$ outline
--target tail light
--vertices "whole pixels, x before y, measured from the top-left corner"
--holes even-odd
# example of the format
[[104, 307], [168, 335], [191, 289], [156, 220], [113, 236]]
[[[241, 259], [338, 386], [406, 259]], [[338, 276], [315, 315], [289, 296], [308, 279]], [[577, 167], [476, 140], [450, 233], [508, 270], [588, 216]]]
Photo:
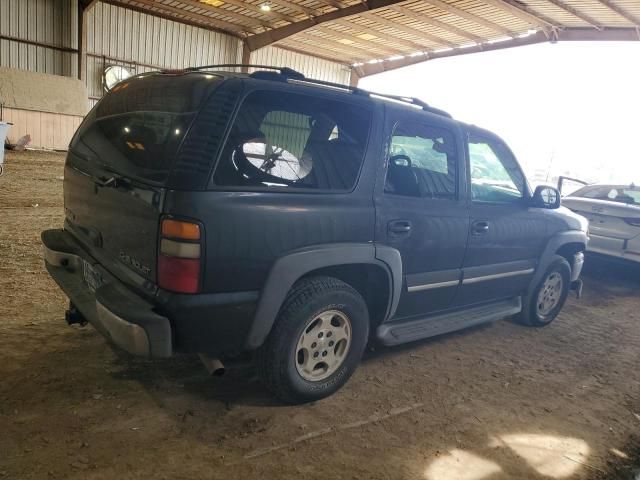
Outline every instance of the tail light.
[[200, 292], [201, 274], [202, 234], [200, 224], [168, 218], [164, 218], [161, 223], [159, 252], [158, 257], [158, 287], [177, 293], [196, 293]]
[[628, 224], [633, 226], [640, 227], [640, 218], [624, 218], [624, 221]]

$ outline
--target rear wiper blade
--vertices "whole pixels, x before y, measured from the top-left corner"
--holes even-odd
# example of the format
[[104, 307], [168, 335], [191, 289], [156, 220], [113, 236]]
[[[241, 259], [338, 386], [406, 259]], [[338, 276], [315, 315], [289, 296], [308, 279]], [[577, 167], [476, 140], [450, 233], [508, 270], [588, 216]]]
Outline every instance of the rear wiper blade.
[[108, 176], [92, 176], [95, 184], [101, 187], [111, 187], [116, 188], [120, 185], [129, 184], [129, 180], [122, 176], [117, 174], [112, 174]]

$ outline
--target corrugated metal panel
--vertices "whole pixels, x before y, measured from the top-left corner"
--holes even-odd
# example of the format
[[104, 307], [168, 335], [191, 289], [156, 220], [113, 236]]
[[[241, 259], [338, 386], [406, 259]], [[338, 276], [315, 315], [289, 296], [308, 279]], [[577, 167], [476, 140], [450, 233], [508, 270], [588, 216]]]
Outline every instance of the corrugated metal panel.
[[[0, 34], [7, 36], [68, 48], [74, 48], [76, 44], [75, 10], [76, 0], [0, 0]], [[71, 76], [76, 74], [77, 65], [75, 53], [70, 52], [63, 52], [44, 47], [31, 45], [18, 41], [2, 39], [0, 43], [0, 66], [23, 69], [43, 73]]]
[[350, 72], [348, 67], [339, 63], [333, 62], [275, 47], [270, 46], [252, 52], [250, 58], [250, 63], [255, 64], [278, 66], [285, 66], [301, 72], [308, 77], [331, 82], [345, 84], [349, 84]]
[[102, 73], [106, 65], [124, 65], [136, 73], [140, 73], [161, 68], [180, 68], [198, 65], [240, 62], [242, 46], [240, 40], [235, 37], [144, 14], [108, 4], [98, 3], [87, 13], [87, 83], [88, 93], [93, 105], [103, 93]]

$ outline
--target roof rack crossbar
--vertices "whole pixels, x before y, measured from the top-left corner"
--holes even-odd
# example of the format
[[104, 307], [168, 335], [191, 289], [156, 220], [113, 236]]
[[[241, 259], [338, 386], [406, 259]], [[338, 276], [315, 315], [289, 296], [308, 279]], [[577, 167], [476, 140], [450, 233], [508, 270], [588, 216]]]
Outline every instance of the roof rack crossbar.
[[305, 78], [303, 74], [295, 70], [288, 67], [280, 67], [267, 65], [249, 64], [216, 64], [214, 65], [208, 65], [193, 67], [189, 67], [184, 70], [187, 71], [195, 71], [206, 70], [216, 68], [240, 68], [244, 67], [248, 68], [265, 69], [277, 71], [284, 76], [294, 78]]

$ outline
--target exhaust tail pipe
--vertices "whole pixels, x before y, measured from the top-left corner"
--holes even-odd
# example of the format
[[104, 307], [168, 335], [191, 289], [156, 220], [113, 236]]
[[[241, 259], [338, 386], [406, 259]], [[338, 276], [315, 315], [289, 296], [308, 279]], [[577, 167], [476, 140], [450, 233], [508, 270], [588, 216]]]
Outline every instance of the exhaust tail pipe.
[[199, 356], [204, 366], [208, 372], [212, 376], [220, 376], [224, 375], [225, 371], [224, 365], [220, 359], [211, 357], [206, 354], [201, 353]]

